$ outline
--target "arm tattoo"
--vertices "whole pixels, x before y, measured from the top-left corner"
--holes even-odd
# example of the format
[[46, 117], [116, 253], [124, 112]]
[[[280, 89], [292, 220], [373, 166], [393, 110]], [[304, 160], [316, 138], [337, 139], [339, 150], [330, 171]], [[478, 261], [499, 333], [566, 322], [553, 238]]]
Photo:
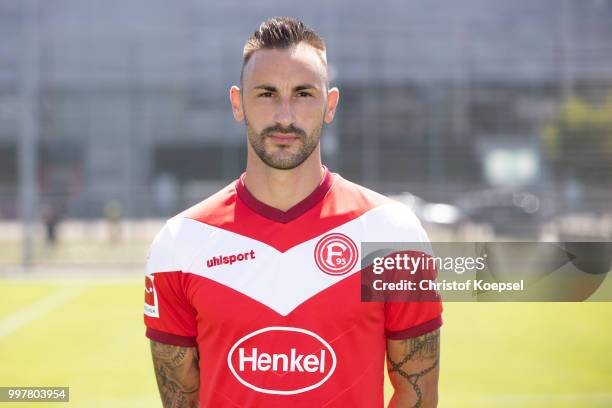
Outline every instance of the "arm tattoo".
[[[401, 341], [404, 347], [404, 356], [400, 361], [394, 362], [389, 355], [388, 357], [390, 364], [389, 372], [396, 372], [410, 383], [417, 397], [414, 408], [420, 408], [422, 405], [422, 391], [417, 382], [425, 375], [437, 367], [439, 363], [439, 330], [437, 330], [419, 337], [407, 339]], [[409, 361], [430, 361], [427, 367], [415, 373], [409, 373], [401, 368]]]
[[195, 408], [199, 407], [198, 397], [199, 385], [199, 356], [197, 347], [185, 347], [169, 345], [153, 341], [151, 341], [151, 349], [157, 382], [164, 408]]

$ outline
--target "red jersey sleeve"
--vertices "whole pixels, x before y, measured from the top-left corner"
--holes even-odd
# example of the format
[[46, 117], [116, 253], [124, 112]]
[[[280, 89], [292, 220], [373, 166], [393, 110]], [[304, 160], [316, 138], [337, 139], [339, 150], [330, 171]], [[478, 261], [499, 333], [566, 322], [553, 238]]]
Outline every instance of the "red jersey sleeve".
[[[385, 333], [387, 338], [396, 340], [417, 337], [437, 329], [442, 325], [442, 316], [443, 307], [439, 296], [435, 293], [431, 291], [427, 291], [420, 294], [429, 301], [385, 302]], [[417, 242], [423, 243], [425, 248], [429, 248], [424, 253], [432, 253], [427, 234], [420, 223], [415, 216], [412, 216], [415, 227], [415, 231], [411, 231], [410, 236], [406, 241]], [[415, 276], [435, 278], [437, 274], [435, 267], [428, 269], [423, 269]]]
[[196, 311], [191, 305], [186, 294], [186, 287], [188, 275], [183, 273], [174, 253], [172, 232], [167, 223], [156, 237], [150, 249], [147, 264], [147, 273], [145, 281], [144, 321], [146, 328], [146, 336], [152, 340], [167, 344], [182, 346], [197, 346], [196, 338], [197, 332], [196, 327]]
[[442, 302], [387, 302], [385, 305], [385, 330], [387, 338], [396, 340], [417, 337], [437, 329], [442, 325]]

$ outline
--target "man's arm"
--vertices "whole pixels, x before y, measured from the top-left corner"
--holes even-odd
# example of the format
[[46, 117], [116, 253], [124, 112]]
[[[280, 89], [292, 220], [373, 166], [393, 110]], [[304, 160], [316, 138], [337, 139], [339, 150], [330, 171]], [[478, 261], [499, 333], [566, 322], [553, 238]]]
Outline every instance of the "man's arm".
[[169, 345], [150, 340], [151, 349], [157, 382], [164, 408], [199, 408], [198, 395], [200, 381], [199, 370], [199, 356], [197, 347], [186, 347]]
[[439, 329], [418, 337], [401, 340], [387, 340], [387, 360], [389, 376], [394, 389], [394, 393], [388, 408], [402, 408], [406, 407], [422, 408], [437, 407], [438, 399], [439, 353]]

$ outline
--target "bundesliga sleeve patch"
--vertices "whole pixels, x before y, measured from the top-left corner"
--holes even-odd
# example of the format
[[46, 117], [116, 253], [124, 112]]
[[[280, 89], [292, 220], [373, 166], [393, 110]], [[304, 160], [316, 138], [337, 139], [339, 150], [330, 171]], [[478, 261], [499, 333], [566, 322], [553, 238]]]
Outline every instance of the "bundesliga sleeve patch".
[[156, 290], [154, 284], [154, 275], [145, 275], [145, 287], [144, 310], [144, 315], [155, 318], [159, 318], [159, 314], [157, 296]]

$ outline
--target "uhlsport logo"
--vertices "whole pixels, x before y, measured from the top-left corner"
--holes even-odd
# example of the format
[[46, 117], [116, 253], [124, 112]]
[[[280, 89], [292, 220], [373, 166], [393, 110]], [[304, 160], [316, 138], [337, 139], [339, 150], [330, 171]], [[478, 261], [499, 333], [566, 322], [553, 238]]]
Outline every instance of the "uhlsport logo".
[[217, 256], [207, 259], [206, 264], [208, 268], [224, 265], [232, 265], [236, 262], [246, 261], [255, 259], [255, 251], [251, 249], [250, 251], [246, 251], [226, 256], [221, 255]]
[[255, 331], [238, 340], [229, 351], [227, 359], [229, 369], [239, 382], [245, 386], [261, 393], [281, 395], [290, 395], [302, 393], [318, 388], [330, 378], [336, 368], [336, 355], [330, 344], [314, 332], [294, 327], [272, 326]]
[[339, 233], [331, 233], [321, 238], [317, 244], [314, 251], [315, 262], [321, 271], [331, 275], [342, 275], [350, 271], [356, 264], [358, 257], [358, 250], [356, 244], [346, 235]]
[[157, 299], [157, 295], [154, 284], [154, 275], [145, 275], [145, 291], [144, 310], [144, 314], [150, 317], [159, 318], [159, 313]]

